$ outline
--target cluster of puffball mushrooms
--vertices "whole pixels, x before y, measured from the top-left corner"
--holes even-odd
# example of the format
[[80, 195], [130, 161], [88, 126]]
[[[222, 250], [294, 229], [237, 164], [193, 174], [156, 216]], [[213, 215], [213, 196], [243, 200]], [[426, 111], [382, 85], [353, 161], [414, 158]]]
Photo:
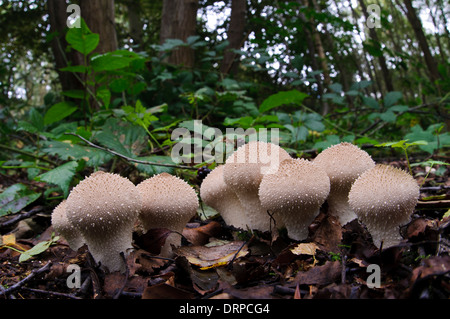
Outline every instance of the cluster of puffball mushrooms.
[[[226, 224], [237, 228], [264, 231], [270, 231], [275, 226], [279, 228], [285, 227], [289, 238], [300, 241], [308, 237], [308, 227], [319, 213], [321, 206], [327, 201], [329, 214], [335, 216], [342, 226], [357, 218], [366, 226], [377, 246], [389, 247], [398, 244], [401, 240], [399, 226], [407, 224], [419, 197], [419, 187], [413, 177], [404, 171], [387, 165], [376, 164], [367, 152], [350, 143], [341, 143], [325, 149], [313, 160], [293, 158], [282, 148], [272, 143], [254, 141], [243, 145], [230, 155], [223, 165], [216, 166], [204, 179], [200, 188], [200, 196], [203, 202], [220, 213]], [[93, 258], [109, 271], [124, 271], [126, 267], [124, 257], [132, 246], [132, 233], [137, 220], [145, 232], [153, 228], [165, 228], [172, 231], [161, 250], [161, 256], [172, 256], [172, 246], [180, 246], [182, 229], [196, 213], [199, 203], [196, 192], [187, 182], [173, 175], [162, 173], [147, 179], [136, 185], [126, 178], [116, 174], [95, 172], [73, 188], [68, 197], [55, 208], [52, 217], [52, 225], [67, 241], [74, 251], [86, 243]]]
[[321, 207], [326, 200], [328, 204], [328, 214], [335, 216], [339, 222], [343, 226], [356, 218], [363, 223], [371, 234], [375, 245], [387, 248], [398, 244], [402, 239], [398, 227], [407, 224], [413, 212], [420, 194], [418, 184], [409, 173], [388, 165], [376, 164], [367, 152], [350, 143], [343, 142], [325, 149], [312, 161], [304, 159], [293, 158], [284, 150], [275, 144], [260, 142], [250, 142], [237, 149], [226, 161], [224, 165], [219, 165], [206, 176], [201, 185], [200, 196], [204, 203], [217, 210], [222, 216], [225, 222], [238, 228], [247, 228], [263, 231], [270, 231], [272, 217], [278, 228], [285, 227], [289, 238], [301, 241], [308, 237], [308, 227], [319, 213]]

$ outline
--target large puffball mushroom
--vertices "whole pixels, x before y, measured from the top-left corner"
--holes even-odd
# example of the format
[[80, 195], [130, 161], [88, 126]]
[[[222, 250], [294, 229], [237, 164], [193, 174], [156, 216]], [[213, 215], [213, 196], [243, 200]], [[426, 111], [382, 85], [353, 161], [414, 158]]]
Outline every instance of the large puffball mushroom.
[[238, 228], [246, 229], [247, 224], [245, 212], [237, 196], [231, 187], [226, 184], [223, 177], [224, 165], [220, 165], [213, 169], [205, 178], [202, 182], [200, 189], [200, 196], [203, 202], [217, 211], [222, 217], [226, 224]]
[[375, 163], [369, 154], [355, 145], [343, 141], [342, 143], [334, 145], [324, 150], [312, 161], [325, 170], [330, 179], [330, 193], [327, 200], [330, 215], [337, 217], [342, 226], [357, 218], [355, 214], [352, 210], [348, 203], [348, 194], [354, 181], [364, 172], [375, 166]]
[[[252, 141], [241, 146], [233, 153], [226, 160], [223, 174], [225, 183], [235, 192], [246, 212], [246, 220], [250, 229], [254, 229], [262, 231], [269, 231], [271, 228], [271, 217], [268, 215], [267, 210], [262, 207], [258, 194], [259, 186], [264, 175], [276, 174], [280, 164], [283, 160], [292, 158], [287, 152], [276, 144], [257, 141]], [[281, 221], [275, 219], [277, 226], [281, 226]]]
[[68, 220], [66, 212], [67, 203], [66, 200], [62, 200], [54, 209], [52, 213], [51, 219], [53, 228], [60, 234], [64, 237], [72, 250], [76, 251], [83, 246], [84, 242], [83, 236], [78, 228], [77, 228]]
[[160, 255], [167, 257], [172, 257], [172, 245], [176, 247], [181, 246], [181, 234], [184, 228], [191, 218], [195, 215], [199, 205], [198, 197], [194, 189], [185, 181], [175, 176], [165, 173], [161, 173], [145, 180], [138, 184], [137, 188], [142, 198], [142, 208], [139, 217], [145, 232], [153, 228], [163, 228], [173, 231], [167, 237], [164, 245], [161, 249]]
[[96, 262], [100, 262], [102, 267], [107, 269], [111, 272], [118, 271], [123, 272], [127, 269], [123, 257], [127, 255], [127, 250], [132, 247], [132, 234], [134, 223], [141, 208], [141, 198], [134, 184], [128, 179], [117, 174], [98, 172], [94, 173], [80, 182], [68, 195], [66, 211], [68, 220], [80, 230], [91, 254]]
[[321, 205], [325, 202], [330, 190], [330, 181], [328, 176], [322, 168], [307, 160], [303, 159], [289, 159], [282, 162], [277, 173], [264, 176], [260, 185], [259, 194], [262, 206], [266, 209], [280, 216], [285, 225], [290, 238], [296, 240], [303, 240], [307, 238], [308, 234], [308, 227], [319, 213]]
[[399, 227], [408, 223], [416, 205], [420, 194], [420, 188], [412, 176], [403, 170], [388, 165], [378, 164], [375, 167], [362, 174], [354, 183], [349, 194], [349, 204], [356, 214], [359, 220], [365, 225], [372, 236], [375, 245], [379, 248], [382, 241], [383, 247], [387, 248], [399, 244], [402, 239], [399, 231]]

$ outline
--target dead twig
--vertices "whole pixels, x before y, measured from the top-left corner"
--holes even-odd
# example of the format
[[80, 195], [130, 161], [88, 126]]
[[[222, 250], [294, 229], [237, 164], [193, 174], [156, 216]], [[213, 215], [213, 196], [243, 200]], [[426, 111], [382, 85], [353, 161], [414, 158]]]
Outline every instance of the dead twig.
[[148, 161], [134, 159], [114, 151], [107, 148], [102, 147], [91, 142], [79, 135], [74, 133], [63, 133], [66, 135], [72, 135], [77, 137], [92, 147], [109, 153], [124, 159], [130, 162], [133, 162], [141, 164], [159, 166], [177, 168], [182, 169], [197, 170], [198, 168], [191, 166], [180, 165], [172, 164], [157, 163]]
[[29, 275], [20, 281], [8, 288], [3, 290], [0, 290], [0, 296], [3, 295], [7, 295], [13, 292], [22, 288], [26, 283], [30, 281], [36, 276], [49, 270], [52, 264], [50, 260], [47, 264], [42, 267], [38, 269], [34, 269]]
[[45, 207], [43, 206], [37, 206], [30, 210], [30, 211], [19, 214], [12, 218], [0, 224], [0, 229], [8, 227], [24, 219], [26, 219], [32, 216], [45, 210]]

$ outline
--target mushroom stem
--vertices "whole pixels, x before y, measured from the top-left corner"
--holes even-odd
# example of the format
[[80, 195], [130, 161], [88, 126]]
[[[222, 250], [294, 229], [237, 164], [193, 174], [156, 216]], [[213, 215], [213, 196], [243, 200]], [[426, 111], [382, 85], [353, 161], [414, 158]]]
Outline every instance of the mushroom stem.
[[110, 234], [106, 233], [100, 240], [97, 235], [91, 236], [85, 234], [85, 237], [90, 244], [88, 244], [88, 249], [95, 261], [99, 262], [101, 266], [105, 268], [110, 272], [118, 271], [122, 273], [126, 271], [126, 265], [121, 255], [123, 252], [125, 256], [129, 255], [127, 251], [131, 249], [132, 233], [128, 228], [121, 228], [115, 232]]

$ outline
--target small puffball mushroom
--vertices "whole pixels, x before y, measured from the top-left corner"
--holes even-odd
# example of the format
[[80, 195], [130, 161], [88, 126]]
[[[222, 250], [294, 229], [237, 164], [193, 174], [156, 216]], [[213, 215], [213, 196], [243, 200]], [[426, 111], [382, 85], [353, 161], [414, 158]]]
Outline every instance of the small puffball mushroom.
[[160, 256], [170, 257], [173, 255], [171, 245], [177, 247], [181, 245], [181, 235], [184, 228], [191, 218], [195, 215], [199, 205], [198, 197], [194, 189], [185, 181], [175, 176], [165, 173], [161, 173], [145, 180], [138, 184], [137, 188], [141, 195], [142, 199], [142, 209], [139, 218], [142, 223], [145, 232], [153, 228], [164, 228], [173, 231], [166, 239], [164, 246], [161, 249]]
[[141, 208], [141, 198], [134, 184], [126, 178], [116, 174], [101, 172], [96, 172], [80, 182], [70, 193], [67, 199], [67, 216], [70, 222], [80, 229], [90, 252], [96, 262], [100, 262], [102, 266], [111, 272], [118, 271], [123, 272], [127, 269], [121, 253], [127, 256], [127, 250], [132, 247], [132, 234], [134, 223]]
[[69, 245], [72, 250], [77, 251], [84, 244], [84, 240], [82, 235], [79, 229], [78, 229], [68, 220], [66, 212], [66, 208], [67, 204], [65, 199], [61, 203], [54, 208], [51, 218], [53, 228], [65, 238]]
[[[261, 205], [258, 193], [259, 186], [264, 175], [276, 174], [281, 161], [292, 158], [284, 149], [275, 144], [258, 141], [252, 141], [241, 146], [226, 160], [223, 174], [225, 183], [234, 190], [246, 212], [246, 218], [249, 228], [264, 231], [270, 231], [271, 219], [266, 210]], [[277, 226], [281, 226], [281, 220], [276, 220]]]
[[307, 238], [308, 234], [308, 227], [319, 213], [321, 205], [325, 202], [330, 190], [330, 181], [328, 176], [322, 168], [307, 160], [303, 159], [289, 159], [282, 162], [277, 173], [264, 176], [260, 185], [259, 194], [262, 206], [268, 210], [280, 216], [286, 227], [290, 238], [296, 240], [303, 240]]
[[378, 164], [375, 167], [363, 173], [354, 183], [349, 194], [349, 203], [360, 221], [365, 225], [372, 236], [375, 245], [378, 247], [383, 243], [383, 247], [387, 248], [399, 244], [402, 238], [399, 232], [399, 227], [408, 223], [416, 205], [420, 194], [420, 187], [411, 175], [400, 169], [388, 165]]
[[235, 192], [225, 183], [223, 175], [224, 165], [220, 165], [215, 168], [206, 176], [201, 185], [200, 190], [200, 196], [204, 203], [219, 212], [226, 224], [239, 228], [246, 229], [246, 225], [247, 225], [245, 212]]
[[345, 142], [331, 146], [323, 151], [312, 161], [316, 164], [323, 168], [329, 176], [331, 188], [327, 201], [330, 215], [337, 217], [342, 226], [357, 218], [348, 203], [348, 194], [353, 183], [363, 172], [375, 166], [375, 163], [369, 154], [355, 145]]

